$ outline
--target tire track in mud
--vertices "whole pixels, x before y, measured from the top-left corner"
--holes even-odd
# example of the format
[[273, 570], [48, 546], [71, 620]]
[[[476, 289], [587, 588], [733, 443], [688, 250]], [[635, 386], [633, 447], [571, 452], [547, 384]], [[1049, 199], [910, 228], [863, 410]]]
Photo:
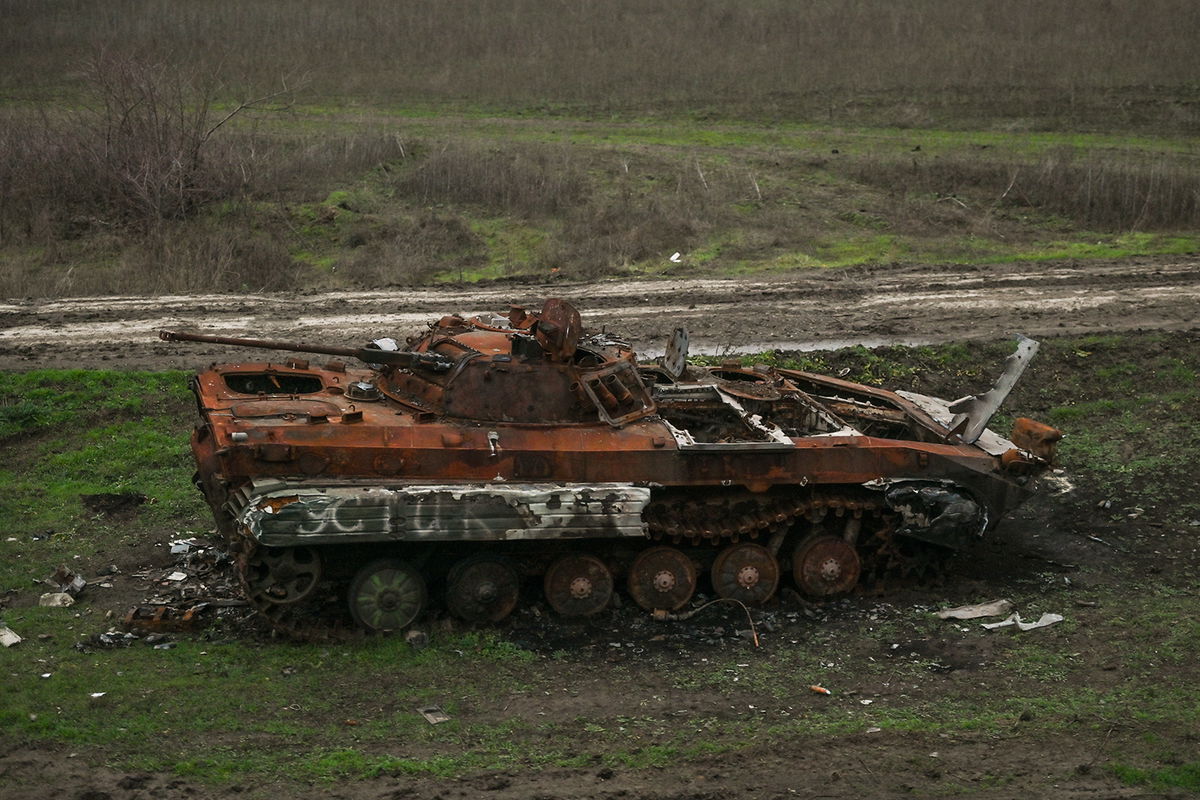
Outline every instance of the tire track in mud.
[[192, 368], [213, 358], [245, 358], [247, 351], [213, 346], [169, 344], [157, 341], [156, 330], [174, 328], [354, 347], [379, 336], [403, 337], [443, 314], [487, 315], [503, 311], [509, 302], [537, 305], [547, 296], [564, 296], [578, 304], [588, 327], [625, 335], [642, 353], [653, 354], [677, 324], [689, 327], [694, 351], [714, 353], [769, 349], [822, 349], [853, 345], [914, 344], [964, 339], [1004, 338], [1018, 331], [1035, 336], [1138, 329], [1186, 329], [1200, 325], [1200, 258], [1179, 258], [973, 266], [900, 265], [803, 272], [780, 276], [733, 279], [672, 277], [653, 281], [506, 283], [471, 286], [315, 293], [84, 298], [0, 302], [0, 370], [51, 367]]

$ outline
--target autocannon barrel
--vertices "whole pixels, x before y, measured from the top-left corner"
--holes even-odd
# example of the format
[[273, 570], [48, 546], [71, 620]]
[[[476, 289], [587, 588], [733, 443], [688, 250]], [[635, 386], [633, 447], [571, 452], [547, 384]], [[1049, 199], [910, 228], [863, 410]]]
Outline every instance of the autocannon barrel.
[[187, 341], [304, 353], [313, 353], [355, 358], [372, 365], [386, 365], [406, 368], [423, 367], [435, 370], [443, 370], [452, 365], [448, 358], [436, 353], [421, 353], [381, 349], [372, 347], [360, 348], [333, 347], [313, 344], [223, 336], [163, 330], [158, 333], [161, 340], [168, 341]]

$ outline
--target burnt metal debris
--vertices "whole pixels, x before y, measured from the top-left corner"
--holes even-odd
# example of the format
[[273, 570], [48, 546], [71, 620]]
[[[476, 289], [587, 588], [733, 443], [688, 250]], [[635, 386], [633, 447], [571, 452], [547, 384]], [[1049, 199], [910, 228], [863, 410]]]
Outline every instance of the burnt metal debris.
[[[264, 615], [285, 627], [309, 605], [341, 593], [355, 622], [369, 630], [403, 630], [434, 604], [469, 622], [500, 622], [539, 584], [548, 604], [561, 615], [588, 616], [605, 609], [621, 588], [646, 610], [674, 613], [688, 604], [699, 585], [747, 606], [767, 603], [783, 587], [817, 599], [840, 595], [893, 574], [920, 574], [935, 557], [971, 543], [1032, 493], [1035, 477], [1052, 465], [1058, 431], [1022, 417], [1007, 440], [985, 427], [1037, 347], [1024, 338], [995, 388], [957, 402], [881, 389], [804, 371], [731, 363], [711, 368], [688, 362], [686, 331], [676, 330], [660, 363], [639, 365], [630, 346], [610, 333], [587, 333], [574, 306], [555, 297], [536, 312], [517, 306], [491, 319], [444, 316], [401, 345], [386, 338], [357, 349], [163, 331], [166, 341], [199, 341], [340, 357], [322, 365], [300, 357], [213, 365], [192, 379], [201, 418], [191, 439], [200, 487], [235, 558], [247, 597]], [[355, 369], [339, 358], [354, 358], [368, 366]]]

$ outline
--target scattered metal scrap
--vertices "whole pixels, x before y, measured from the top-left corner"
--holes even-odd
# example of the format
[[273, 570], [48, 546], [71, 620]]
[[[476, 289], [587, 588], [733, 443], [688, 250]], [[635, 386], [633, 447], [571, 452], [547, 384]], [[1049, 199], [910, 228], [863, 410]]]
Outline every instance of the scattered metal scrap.
[[56, 592], [61, 592], [76, 596], [86, 587], [87, 583], [83, 578], [67, 568], [64, 564], [57, 568], [54, 574], [44, 581], [48, 585], [55, 588]]
[[1022, 632], [1050, 626], [1064, 620], [1063, 615], [1048, 612], [1042, 614], [1039, 619], [1033, 622], [1023, 622], [1019, 614], [1014, 613], [1002, 621], [991, 623], [983, 623], [982, 627], [989, 630], [1005, 627], [1014, 626]]
[[205, 602], [190, 607], [182, 613], [176, 608], [169, 605], [147, 606], [138, 606], [129, 610], [124, 619], [123, 624], [128, 629], [137, 629], [160, 632], [171, 631], [186, 631], [194, 629], [198, 623], [197, 615], [209, 606]]
[[249, 605], [240, 596], [240, 589], [228, 556], [224, 551], [197, 537], [172, 540], [168, 547], [177, 560], [172, 566], [153, 575], [149, 569], [136, 573], [133, 577], [149, 581], [159, 590], [142, 604], [129, 609], [122, 621], [125, 629], [151, 632], [151, 636], [169, 632], [193, 631], [206, 622], [203, 618], [206, 611]]
[[76, 596], [87, 586], [87, 582], [80, 576], [62, 565], [49, 577], [42, 582], [55, 591], [43, 593], [39, 598], [39, 606], [46, 607], [69, 607], [74, 605]]
[[416, 709], [417, 713], [421, 715], [425, 720], [431, 724], [439, 724], [445, 722], [450, 721], [451, 717], [438, 705], [432, 705]]

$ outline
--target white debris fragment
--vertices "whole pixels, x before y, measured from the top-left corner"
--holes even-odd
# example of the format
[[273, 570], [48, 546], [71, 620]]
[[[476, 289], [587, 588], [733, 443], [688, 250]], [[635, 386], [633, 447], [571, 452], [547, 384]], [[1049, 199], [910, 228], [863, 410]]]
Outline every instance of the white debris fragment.
[[189, 538], [170, 541], [170, 553], [176, 555], [185, 554], [194, 549], [198, 549], [204, 547], [204, 542], [197, 538], [193, 537]]
[[73, 596], [66, 592], [49, 592], [41, 595], [39, 599], [39, 606], [46, 607], [69, 607], [75, 604], [75, 600]]
[[982, 617], [997, 616], [1008, 614], [1012, 609], [1012, 602], [1006, 599], [1000, 599], [986, 603], [962, 606], [938, 611], [935, 615], [940, 619], [968, 620]]
[[681, 253], [677, 251], [673, 255], [668, 258], [673, 263], [680, 263], [681, 259]]
[[1004, 620], [994, 623], [983, 623], [982, 627], [990, 630], [1014, 625], [1021, 631], [1027, 631], [1049, 626], [1065, 620], [1063, 615], [1046, 612], [1036, 622], [1022, 622], [1019, 614], [1015, 613]]
[[180, 571], [175, 571], [166, 576], [165, 580], [170, 581], [176, 582], [185, 580], [188, 576], [187, 573]]
[[1060, 495], [1067, 494], [1074, 491], [1075, 486], [1063, 469], [1055, 469], [1051, 473], [1043, 475], [1039, 478], [1039, 482], [1043, 485], [1049, 486], [1055, 495]]
[[24, 639], [6, 626], [0, 626], [0, 645], [6, 647], [10, 647], [19, 643]]

